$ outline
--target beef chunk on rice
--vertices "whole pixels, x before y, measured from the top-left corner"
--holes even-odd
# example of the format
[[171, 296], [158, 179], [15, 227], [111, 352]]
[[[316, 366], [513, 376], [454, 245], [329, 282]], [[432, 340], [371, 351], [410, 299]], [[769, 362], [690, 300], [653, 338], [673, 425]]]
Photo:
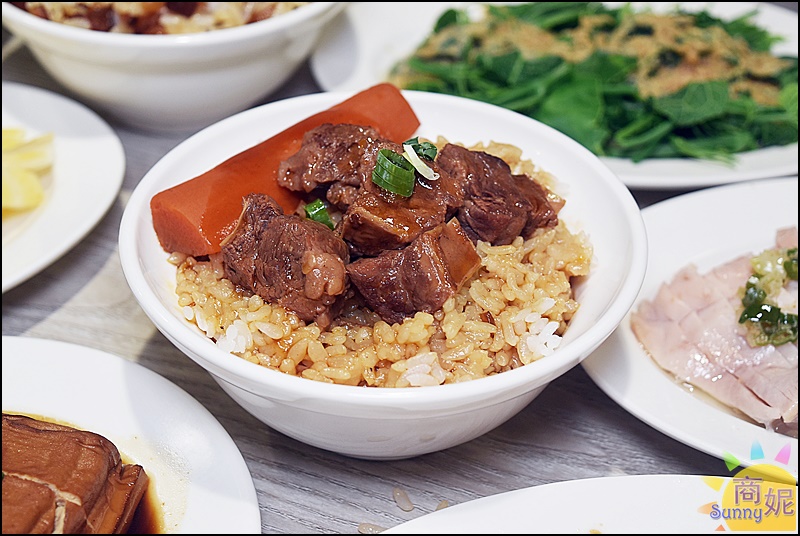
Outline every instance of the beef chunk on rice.
[[234, 284], [260, 296], [269, 303], [277, 303], [293, 311], [304, 321], [315, 321], [323, 328], [327, 327], [335, 315], [348, 286], [348, 281], [345, 266], [350, 260], [347, 245], [327, 227], [323, 224], [294, 215], [285, 215], [280, 207], [271, 197], [261, 194], [252, 194], [245, 197], [243, 212], [235, 229], [223, 243], [222, 252], [226, 275]]
[[324, 124], [306, 133], [299, 151], [281, 163], [277, 180], [281, 186], [313, 196], [326, 196], [330, 204], [344, 212], [335, 231], [298, 215], [286, 215], [271, 197], [253, 194], [245, 198], [244, 209], [236, 228], [222, 246], [225, 271], [233, 283], [295, 312], [305, 321], [316, 321], [323, 329], [330, 325], [343, 304], [348, 282], [352, 281], [367, 304], [388, 322], [399, 322], [418, 311], [435, 312], [481, 265], [474, 244], [479, 240], [498, 245], [510, 244], [517, 236], [530, 237], [537, 228], [554, 226], [558, 223], [559, 198], [526, 175], [514, 175], [506, 161], [487, 153], [448, 143], [429, 165], [440, 177], [432, 181], [417, 174], [413, 194], [405, 198], [377, 185], [371, 179], [381, 148], [402, 154], [403, 146], [383, 138], [372, 128], [349, 124]]
[[329, 202], [343, 212], [354, 199], [362, 184], [370, 179], [376, 160], [378, 151], [382, 148], [389, 148], [398, 152], [403, 152], [400, 145], [380, 137], [375, 129], [349, 124], [324, 124], [311, 130], [304, 135], [301, 147], [298, 152], [283, 161], [278, 169], [277, 180], [278, 184], [293, 191], [308, 193], [318, 190], [321, 196], [326, 196]]
[[465, 234], [457, 220], [453, 220], [424, 233], [402, 250], [388, 250], [376, 257], [362, 258], [348, 265], [348, 272], [351, 280], [370, 307], [389, 323], [401, 323], [407, 316], [412, 316], [418, 311], [433, 312], [441, 308], [445, 301], [454, 294], [480, 268], [480, 258], [470, 240]]
[[340, 229], [341, 236], [349, 245], [353, 256], [376, 256], [385, 250], [402, 249], [423, 233], [445, 223], [448, 212], [450, 195], [442, 188], [443, 180], [428, 181], [418, 176], [413, 195], [409, 197], [399, 196], [375, 184], [370, 180], [364, 183], [356, 199], [343, 216]]
[[[325, 124], [311, 130], [304, 136], [301, 147], [296, 153], [282, 162], [278, 172], [278, 184], [289, 189], [326, 198], [331, 205], [344, 213], [341, 228], [337, 230], [349, 245], [354, 256], [374, 256], [386, 249], [398, 249], [406, 246], [422, 233], [444, 222], [461, 203], [461, 192], [453, 190], [453, 181], [427, 181], [419, 177], [415, 193], [409, 198], [404, 198], [377, 186], [371, 181], [379, 149], [388, 149], [399, 154], [404, 151], [401, 145], [383, 138], [372, 128], [349, 124]], [[434, 170], [438, 171], [437, 164], [430, 163]]]
[[551, 192], [537, 182], [526, 175], [514, 175], [513, 178], [516, 185], [522, 194], [532, 206], [531, 210], [528, 215], [527, 221], [522, 231], [522, 236], [526, 238], [530, 237], [536, 229], [553, 227], [558, 224], [558, 213], [564, 205], [564, 199]]
[[[501, 159], [485, 152], [470, 150], [454, 144], [447, 144], [438, 155], [437, 164], [463, 194], [463, 204], [458, 210], [457, 216], [466, 233], [474, 241], [481, 240], [497, 245], [510, 244], [518, 235], [528, 239], [539, 225], [551, 226], [557, 223], [556, 210], [548, 201], [546, 192], [539, 192], [540, 186], [526, 176], [513, 176], [508, 164]], [[535, 184], [519, 186], [522, 179]]]

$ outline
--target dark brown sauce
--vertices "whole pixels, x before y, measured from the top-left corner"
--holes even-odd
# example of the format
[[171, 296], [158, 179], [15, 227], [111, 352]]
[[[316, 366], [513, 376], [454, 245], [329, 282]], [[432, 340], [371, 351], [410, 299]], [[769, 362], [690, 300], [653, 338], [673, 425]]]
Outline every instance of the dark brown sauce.
[[151, 479], [150, 484], [144, 496], [141, 500], [139, 504], [126, 534], [165, 534], [164, 526], [163, 503], [158, 499]]

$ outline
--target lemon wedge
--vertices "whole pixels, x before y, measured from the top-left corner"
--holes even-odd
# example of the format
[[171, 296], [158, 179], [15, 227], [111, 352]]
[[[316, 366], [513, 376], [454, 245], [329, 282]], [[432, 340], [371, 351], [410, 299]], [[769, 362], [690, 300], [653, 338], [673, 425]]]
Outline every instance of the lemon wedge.
[[2, 210], [29, 210], [39, 205], [42, 201], [44, 197], [44, 190], [38, 175], [30, 170], [19, 168], [8, 168], [3, 165], [2, 176]]
[[24, 130], [20, 128], [4, 128], [2, 132], [2, 207], [4, 216], [8, 212], [31, 210], [39, 205], [44, 198], [44, 189], [42, 183], [42, 177], [53, 165], [53, 136], [51, 132], [28, 140]]
[[2, 132], [2, 149], [4, 153], [9, 150], [11, 150], [20, 145], [22, 145], [25, 140], [25, 133], [23, 129], [19, 128], [9, 128], [3, 127]]

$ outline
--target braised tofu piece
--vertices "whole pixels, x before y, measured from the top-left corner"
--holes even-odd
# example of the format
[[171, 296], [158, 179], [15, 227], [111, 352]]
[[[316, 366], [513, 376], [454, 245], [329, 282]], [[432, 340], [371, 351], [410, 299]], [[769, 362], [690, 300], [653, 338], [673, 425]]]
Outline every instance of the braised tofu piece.
[[149, 484], [149, 478], [140, 465], [123, 463], [118, 450], [112, 442], [98, 434], [23, 416], [4, 413], [2, 417], [2, 530], [3, 534], [18, 533], [125, 533]]

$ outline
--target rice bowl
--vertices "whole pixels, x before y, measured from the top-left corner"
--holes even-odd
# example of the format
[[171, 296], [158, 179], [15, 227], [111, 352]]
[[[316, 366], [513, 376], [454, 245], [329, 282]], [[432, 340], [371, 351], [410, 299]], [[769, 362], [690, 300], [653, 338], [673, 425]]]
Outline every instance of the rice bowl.
[[379, 459], [403, 458], [450, 447], [486, 433], [515, 414], [537, 396], [548, 383], [579, 363], [611, 333], [632, 304], [643, 278], [646, 241], [638, 207], [625, 186], [591, 154], [567, 137], [535, 121], [486, 104], [454, 97], [413, 92], [403, 92], [422, 122], [418, 135], [435, 140], [438, 135], [470, 145], [496, 141], [520, 146], [522, 155], [556, 177], [567, 203], [561, 213], [570, 231], [586, 234], [594, 252], [592, 273], [575, 287], [575, 299], [580, 305], [558, 347], [550, 355], [500, 374], [451, 385], [402, 389], [375, 389], [313, 381], [272, 370], [238, 358], [218, 347], [198, 326], [188, 321], [175, 293], [175, 266], [170, 264], [155, 235], [147, 206], [151, 197], [159, 191], [193, 177], [318, 110], [324, 109], [350, 95], [342, 93], [311, 95], [270, 104], [236, 115], [202, 131], [168, 153], [144, 178], [134, 192], [123, 217], [120, 235], [120, 253], [126, 277], [140, 304], [159, 330], [182, 351], [209, 371], [226, 392], [252, 414], [275, 429], [309, 444], [351, 456]]

